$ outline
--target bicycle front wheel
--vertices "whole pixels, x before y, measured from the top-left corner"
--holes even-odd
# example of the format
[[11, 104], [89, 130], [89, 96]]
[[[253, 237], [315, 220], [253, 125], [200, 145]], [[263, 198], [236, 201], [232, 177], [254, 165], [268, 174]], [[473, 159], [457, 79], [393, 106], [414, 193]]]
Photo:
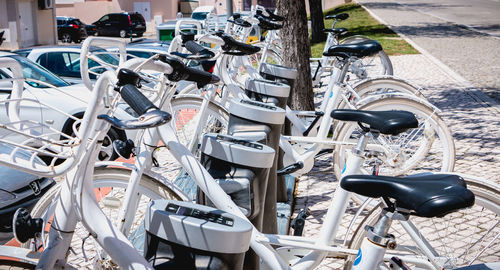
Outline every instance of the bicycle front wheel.
[[[358, 108], [362, 110], [382, 111], [387, 110], [402, 110], [412, 112], [416, 117], [419, 123], [417, 128], [411, 129], [396, 136], [380, 134], [378, 141], [370, 137], [365, 155], [365, 161], [363, 165], [363, 170], [370, 174], [375, 164], [379, 164], [379, 175], [405, 175], [426, 172], [446, 172], [454, 170], [455, 158], [455, 148], [453, 139], [448, 127], [434, 109], [422, 103], [406, 98], [399, 97], [397, 98], [386, 98], [373, 101]], [[354, 122], [339, 122], [339, 130], [336, 141], [356, 143], [361, 131], [360, 127]], [[350, 151], [353, 146], [337, 145], [334, 156], [334, 167], [336, 175], [340, 180], [341, 172], [345, 165], [346, 151]], [[378, 146], [378, 149], [370, 149], [370, 145]]]
[[[201, 140], [203, 134], [208, 133], [222, 133], [227, 130], [229, 114], [224, 108], [210, 101], [204, 112], [200, 110], [204, 99], [200, 97], [192, 95], [184, 95], [182, 96], [178, 96], [172, 100], [171, 105], [172, 120], [170, 123], [177, 132], [177, 135], [181, 143], [194, 145], [196, 149]], [[194, 138], [195, 142], [191, 142]]]
[[[108, 218], [112, 221], [115, 226], [118, 225], [118, 217], [121, 204], [122, 205], [125, 193], [129, 180], [131, 171], [126, 169], [116, 168], [96, 168], [94, 172], [94, 192], [101, 208]], [[144, 244], [144, 232], [142, 224], [148, 203], [152, 200], [160, 199], [181, 200], [181, 198], [172, 190], [157, 180], [146, 175], [142, 175], [137, 192], [139, 196], [138, 205], [130, 231], [128, 238], [139, 251], [142, 251]], [[97, 243], [91, 239], [85, 240], [89, 234], [81, 223], [78, 223], [71, 243], [71, 248], [73, 252], [69, 252], [68, 263], [80, 268], [91, 267], [96, 264], [102, 265], [113, 265], [105, 259], [98, 256], [101, 250]], [[30, 215], [35, 218], [43, 218], [45, 224], [42, 238], [47, 238], [60, 189], [60, 183], [48, 190], [48, 192], [37, 202]], [[23, 244], [23, 247], [37, 251], [42, 251], [44, 244], [39, 242], [29, 241]]]
[[[414, 256], [418, 258], [424, 258], [439, 265], [438, 269], [453, 269], [471, 264], [491, 263], [500, 261], [500, 191], [492, 185], [472, 179], [466, 179], [467, 187], [475, 194], [475, 204], [472, 208], [463, 209], [440, 218], [431, 218], [411, 217], [410, 221], [414, 226], [402, 226], [402, 221], [394, 221], [389, 232], [395, 236], [397, 246], [395, 250], [387, 250], [395, 256]], [[355, 232], [349, 247], [358, 250], [366, 233], [364, 229], [367, 225], [372, 226], [377, 222], [383, 206], [380, 202], [366, 217]], [[436, 255], [432, 258], [425, 257], [424, 246], [416, 243], [429, 242], [431, 251]], [[351, 268], [354, 257], [347, 261], [347, 268]], [[416, 268], [411, 265], [410, 265], [411, 270]]]

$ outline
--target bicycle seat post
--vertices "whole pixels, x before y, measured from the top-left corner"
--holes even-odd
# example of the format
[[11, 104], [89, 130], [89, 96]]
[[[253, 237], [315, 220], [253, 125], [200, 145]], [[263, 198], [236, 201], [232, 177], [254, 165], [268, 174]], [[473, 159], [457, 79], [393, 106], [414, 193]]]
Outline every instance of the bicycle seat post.
[[333, 76], [337, 76], [335, 78], [335, 82], [340, 84], [344, 82], [345, 80], [345, 78], [350, 66], [350, 59], [339, 58], [338, 56], [337, 60], [338, 59], [336, 66], [336, 67], [340, 69], [340, 72], [337, 73]]

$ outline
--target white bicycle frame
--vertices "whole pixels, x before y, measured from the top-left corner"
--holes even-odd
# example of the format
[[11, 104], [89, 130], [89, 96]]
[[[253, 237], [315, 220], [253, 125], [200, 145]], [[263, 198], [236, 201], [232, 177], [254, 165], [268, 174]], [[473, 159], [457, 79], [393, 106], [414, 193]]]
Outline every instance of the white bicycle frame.
[[[344, 145], [348, 145], [353, 143], [334, 141], [327, 138], [332, 120], [329, 114], [325, 113], [322, 117], [319, 123], [319, 128], [315, 137], [310, 136], [287, 136], [281, 135], [280, 146], [287, 156], [293, 160], [293, 163], [300, 162], [304, 164], [303, 168], [297, 171], [294, 175], [299, 175], [304, 174], [310, 171], [314, 164], [314, 157], [327, 146], [333, 146], [339, 144]], [[247, 57], [236, 57], [234, 58], [229, 55], [221, 55], [216, 64], [216, 73], [224, 83], [228, 91], [224, 91], [220, 103], [213, 100], [214, 94], [208, 94], [203, 96], [204, 100], [200, 109], [200, 114], [205, 115], [203, 108], [207, 108], [209, 102], [219, 103], [223, 108], [230, 94], [231, 96], [246, 99], [248, 98], [238, 85], [238, 83], [232, 80], [231, 76], [224, 67], [231, 65], [237, 66], [244, 65], [249, 73], [251, 78], [262, 79], [259, 73], [249, 64]], [[350, 93], [359, 99], [359, 97], [354, 89], [350, 85], [342, 83], [349, 67], [347, 64], [341, 69], [333, 67], [327, 90], [324, 94], [320, 108], [320, 112], [329, 112], [336, 108], [342, 100], [353, 109], [356, 108], [351, 105], [347, 98], [341, 91], [346, 88]], [[292, 111], [287, 105], [286, 110], [286, 117], [291, 122], [296, 133], [301, 134], [308, 129], [308, 128], [298, 116], [315, 116], [313, 112], [300, 112]], [[412, 94], [398, 93], [395, 96], [408, 98], [426, 105], [434, 109], [437, 114], [440, 110], [425, 100]], [[301, 153], [294, 149], [290, 143], [291, 141], [299, 143], [312, 144], [305, 152]], [[390, 148], [384, 147], [379, 144], [369, 144], [367, 149], [384, 152], [390, 157]], [[364, 104], [377, 98], [390, 96], [378, 95], [362, 99], [357, 104]], [[193, 88], [186, 88], [180, 94], [188, 93]], [[386, 142], [381, 141], [382, 145]]]
[[[94, 139], [86, 148], [87, 155], [68, 175], [64, 183], [55, 211], [55, 215], [49, 235], [49, 246], [45, 248], [37, 268], [46, 269], [63, 265], [77, 221], [81, 220], [85, 227], [112, 259], [123, 269], [151, 269], [150, 265], [137, 252], [122, 232], [129, 229], [131, 223], [121, 223], [121, 230], [114, 227], [101, 210], [95, 198], [92, 183], [92, 174], [99, 147], [98, 143], [104, 136], [109, 124], [96, 120], [98, 109], [93, 115], [83, 118], [82, 127], [89, 125], [102, 132], [97, 137], [87, 134], [82, 137]], [[341, 218], [346, 209], [350, 193], [339, 187], [335, 193], [317, 239], [282, 235], [269, 235], [260, 233], [254, 227], [251, 242], [252, 248], [270, 269], [288, 269], [289, 265], [271, 245], [284, 246], [288, 249], [304, 253], [302, 258], [290, 269], [311, 269], [318, 265], [326, 255], [355, 255], [358, 251], [330, 245], [334, 242]], [[160, 137], [176, 159], [201, 189], [218, 208], [246, 219], [245, 216], [188, 149], [178, 141], [172, 126], [167, 124], [156, 128], [147, 130], [144, 135], [144, 145], [141, 144], [141, 152], [136, 160], [134, 172], [127, 191], [125, 203], [121, 215], [130, 221], [139, 198], [131, 193], [137, 186], [141, 173], [149, 167], [151, 150], [145, 145], [154, 145]], [[92, 103], [94, 107], [99, 105], [103, 95], [109, 85], [114, 85], [116, 75], [109, 71], [101, 75], [96, 83], [95, 90], [92, 94]], [[408, 222], [402, 224], [421, 249], [432, 258], [435, 252], [419, 235], [414, 226]], [[364, 157], [349, 153], [343, 175], [359, 173]], [[326, 100], [325, 111], [331, 111], [340, 97], [339, 84], [333, 81], [327, 95], [333, 92], [333, 97]], [[421, 259], [408, 256], [401, 256], [402, 261], [418, 265], [430, 267], [434, 264], [438, 270], [436, 260]], [[367, 144], [363, 141], [357, 145], [362, 153]], [[158, 65], [158, 70], [164, 70], [165, 66], [153, 62], [148, 67]], [[331, 120], [328, 114], [321, 122], [329, 125]], [[320, 134], [326, 138], [326, 131], [320, 127]], [[318, 146], [331, 142], [318, 140]], [[168, 106], [167, 99], [163, 99], [164, 106]], [[387, 259], [391, 258], [390, 254], [383, 257]], [[18, 251], [17, 256], [24, 253]]]
[[[310, 269], [317, 265], [327, 254], [350, 255], [355, 255], [357, 251], [338, 247], [330, 246], [334, 239], [342, 216], [346, 209], [350, 193], [338, 187], [331, 203], [317, 241], [313, 241], [299, 237], [279, 235], [263, 235], [254, 229], [251, 246], [255, 251], [266, 263], [272, 269], [286, 269], [287, 265], [279, 257], [271, 245], [276, 245], [296, 248], [314, 250], [297, 264], [292, 269]], [[190, 150], [178, 142], [175, 138], [175, 134], [171, 127], [166, 125], [156, 129], [162, 139], [168, 147], [176, 160], [180, 162], [182, 166], [195, 182], [218, 208], [243, 217], [243, 215], [226, 194], [220, 188], [192, 154]], [[141, 172], [150, 164], [151, 149], [148, 145], [156, 145], [158, 141], [158, 133], [146, 132], [140, 147], [140, 153], [136, 161], [134, 171]], [[127, 193], [121, 216], [128, 220], [132, 220], [139, 199]], [[359, 173], [363, 160], [362, 156], [350, 154], [343, 175]], [[414, 226], [410, 224], [404, 228], [414, 231], [411, 235], [415, 237], [416, 242], [425, 250], [430, 248], [429, 254], [435, 253], [429, 245], [419, 238]], [[402, 260], [418, 265], [427, 266], [431, 265], [427, 260], [410, 257]], [[140, 180], [140, 173], [131, 178], [128, 190], [133, 190]], [[131, 223], [125, 223], [120, 230], [127, 235]], [[361, 152], [367, 146], [364, 141], [358, 144]], [[161, 108], [167, 109], [168, 101]], [[389, 254], [385, 259], [390, 259]]]

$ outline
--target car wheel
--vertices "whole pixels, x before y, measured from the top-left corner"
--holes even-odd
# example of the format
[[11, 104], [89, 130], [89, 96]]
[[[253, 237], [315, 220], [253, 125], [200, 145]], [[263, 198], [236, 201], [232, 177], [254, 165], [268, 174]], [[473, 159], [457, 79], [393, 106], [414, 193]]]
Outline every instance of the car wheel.
[[127, 34], [126, 30], [120, 30], [119, 35], [121, 38], [125, 38], [127, 35]]
[[63, 33], [61, 37], [61, 41], [64, 43], [71, 43], [71, 41], [72, 39], [70, 34], [68, 33]]
[[[114, 151], [112, 142], [117, 139], [126, 140], [126, 138], [123, 138], [118, 131], [114, 128], [109, 128], [108, 132], [104, 138], [103, 137], [103, 142], [100, 151], [98, 155], [98, 161], [111, 161], [116, 159], [120, 156]], [[73, 127], [73, 121], [70, 121], [65, 124], [64, 133], [69, 135], [73, 137], [74, 136]], [[80, 127], [78, 123], [76, 128]], [[77, 115], [76, 117], [82, 117]]]
[[113, 142], [114, 140], [121, 139], [118, 133], [114, 128], [110, 128], [108, 132], [104, 138], [103, 141], [98, 157], [99, 161], [110, 161], [114, 160], [119, 157], [118, 156], [113, 147]]

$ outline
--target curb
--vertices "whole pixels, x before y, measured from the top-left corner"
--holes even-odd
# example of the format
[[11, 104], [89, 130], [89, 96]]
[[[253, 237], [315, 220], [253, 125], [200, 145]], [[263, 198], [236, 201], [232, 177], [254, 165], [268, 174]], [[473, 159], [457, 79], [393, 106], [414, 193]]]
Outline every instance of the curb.
[[[438, 59], [430, 54], [429, 52], [417, 44], [404, 34], [400, 32], [395, 30], [394, 28], [381, 18], [362, 4], [355, 0], [355, 2], [361, 6], [365, 10], [374, 18], [381, 23], [385, 25], [393, 31], [399, 35], [407, 42], [411, 45], [425, 57], [430, 61], [438, 66], [449, 78], [453, 80], [459, 84], [464, 92], [478, 102], [483, 103], [486, 108], [500, 114], [500, 103], [486, 95], [469, 81], [456, 72], [454, 71]], [[398, 3], [398, 5], [403, 6], [412, 10], [417, 11], [402, 4]]]

